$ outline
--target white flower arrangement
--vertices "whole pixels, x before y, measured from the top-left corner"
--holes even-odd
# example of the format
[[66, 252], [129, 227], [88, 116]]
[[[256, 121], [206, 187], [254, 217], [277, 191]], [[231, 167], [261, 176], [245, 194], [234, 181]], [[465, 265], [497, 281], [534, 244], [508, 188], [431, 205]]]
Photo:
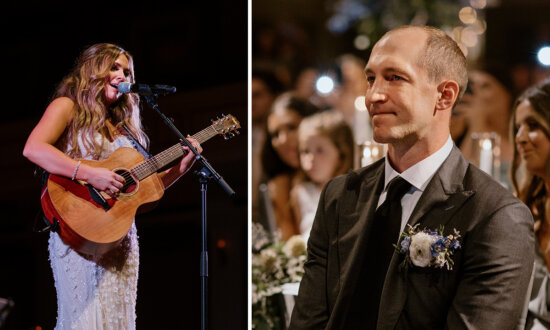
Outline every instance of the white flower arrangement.
[[283, 285], [289, 283], [297, 283], [301, 281], [304, 273], [304, 264], [306, 260], [306, 243], [302, 236], [298, 235], [291, 237], [287, 242], [281, 241], [275, 244], [270, 241], [269, 236], [261, 225], [253, 222], [252, 229], [252, 316], [253, 329], [279, 329], [282, 325], [282, 318], [284, 311], [281, 310], [277, 299], [282, 297], [277, 295], [283, 293]]
[[413, 226], [407, 225], [409, 229], [403, 231], [400, 239], [399, 244], [393, 244], [399, 254], [405, 255], [404, 261], [400, 264], [400, 268], [406, 268], [411, 264], [417, 267], [425, 268], [423, 267], [445, 268], [451, 271], [454, 263], [451, 257], [461, 246], [459, 239], [461, 237], [459, 232], [455, 228], [452, 234], [445, 236], [443, 235], [444, 228], [442, 227], [437, 231], [433, 231], [426, 229], [419, 231], [417, 229], [418, 225]]

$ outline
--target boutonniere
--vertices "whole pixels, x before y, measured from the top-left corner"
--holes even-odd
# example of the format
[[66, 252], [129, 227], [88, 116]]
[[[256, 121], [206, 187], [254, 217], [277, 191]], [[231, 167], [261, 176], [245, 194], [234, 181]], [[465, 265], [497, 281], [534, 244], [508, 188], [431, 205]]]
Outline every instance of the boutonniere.
[[458, 231], [454, 228], [454, 233], [446, 236], [443, 235], [444, 226], [440, 227], [439, 231], [433, 231], [426, 229], [419, 231], [416, 224], [414, 227], [409, 225], [407, 229], [403, 231], [399, 241], [394, 246], [399, 254], [406, 255], [403, 261], [400, 265], [400, 269], [406, 268], [411, 264], [417, 267], [432, 267], [441, 269], [445, 267], [448, 270], [452, 270], [454, 262], [451, 258], [455, 251], [462, 247], [459, 241], [460, 235]]

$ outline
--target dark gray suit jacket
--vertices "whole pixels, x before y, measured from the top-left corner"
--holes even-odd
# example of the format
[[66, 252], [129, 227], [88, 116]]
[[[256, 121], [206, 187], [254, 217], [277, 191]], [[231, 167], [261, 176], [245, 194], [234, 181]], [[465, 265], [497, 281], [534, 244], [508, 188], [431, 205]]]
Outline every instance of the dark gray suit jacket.
[[[377, 329], [440, 329], [444, 328], [513, 329], [516, 325], [523, 308], [534, 259], [534, 240], [532, 215], [526, 206], [498, 183], [466, 160], [455, 146], [449, 156], [437, 171], [419, 200], [408, 222], [412, 225], [419, 223], [419, 229], [428, 228], [436, 231], [443, 224], [446, 235], [452, 233], [455, 228], [461, 233], [462, 248], [453, 255], [454, 265], [453, 270], [411, 267], [406, 272], [398, 269], [403, 256], [394, 253], [386, 276], [381, 298]], [[324, 187], [308, 243], [308, 259], [305, 265], [305, 273], [292, 315], [290, 329], [342, 329], [350, 307], [350, 302], [358, 280], [372, 219], [384, 183], [384, 159], [367, 167], [332, 180]]]

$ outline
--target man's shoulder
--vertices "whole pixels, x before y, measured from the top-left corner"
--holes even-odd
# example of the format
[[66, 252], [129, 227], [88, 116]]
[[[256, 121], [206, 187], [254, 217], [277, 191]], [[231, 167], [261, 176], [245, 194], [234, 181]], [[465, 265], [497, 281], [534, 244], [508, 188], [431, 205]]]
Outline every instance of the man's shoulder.
[[475, 197], [488, 200], [515, 202], [522, 202], [514, 196], [509, 190], [500, 183], [486, 173], [475, 166], [470, 165], [468, 170], [464, 179], [464, 188], [468, 190], [472, 190], [476, 192]]
[[482, 187], [489, 186], [494, 189], [494, 188], [499, 187], [498, 189], [500, 192], [500, 188], [507, 190], [488, 174], [483, 171], [474, 165], [471, 162], [465, 177], [465, 184], [469, 186], [478, 188]]
[[457, 189], [451, 186], [459, 186], [458, 190], [470, 191], [474, 193], [470, 196], [475, 200], [486, 204], [486, 206], [493, 205], [498, 205], [514, 203], [522, 203], [512, 193], [500, 183], [489, 175], [464, 158], [460, 151], [455, 146], [449, 157], [439, 171], [442, 180], [446, 182], [448, 188], [450, 191]]
[[338, 191], [341, 192], [345, 190], [353, 190], [360, 189], [361, 185], [369, 181], [374, 179], [383, 174], [384, 162], [384, 158], [383, 158], [365, 167], [350, 171], [347, 173], [336, 177], [332, 179], [328, 182], [326, 187], [328, 191], [334, 192]]

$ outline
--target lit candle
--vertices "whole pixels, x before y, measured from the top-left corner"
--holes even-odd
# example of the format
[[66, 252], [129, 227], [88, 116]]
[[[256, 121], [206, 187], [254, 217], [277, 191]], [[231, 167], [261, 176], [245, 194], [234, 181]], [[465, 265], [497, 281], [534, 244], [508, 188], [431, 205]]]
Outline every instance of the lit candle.
[[372, 156], [371, 145], [365, 145], [364, 149], [363, 150], [363, 156], [361, 162], [361, 166], [365, 166], [371, 164], [373, 161]]
[[371, 152], [373, 158], [376, 160], [380, 158], [379, 153], [380, 155], [380, 147], [378, 146], [373, 146], [373, 148]]
[[492, 150], [492, 144], [490, 139], [483, 139], [481, 142], [480, 158], [479, 165], [480, 169], [489, 174], [490, 175], [492, 175], [492, 163], [493, 159]]

